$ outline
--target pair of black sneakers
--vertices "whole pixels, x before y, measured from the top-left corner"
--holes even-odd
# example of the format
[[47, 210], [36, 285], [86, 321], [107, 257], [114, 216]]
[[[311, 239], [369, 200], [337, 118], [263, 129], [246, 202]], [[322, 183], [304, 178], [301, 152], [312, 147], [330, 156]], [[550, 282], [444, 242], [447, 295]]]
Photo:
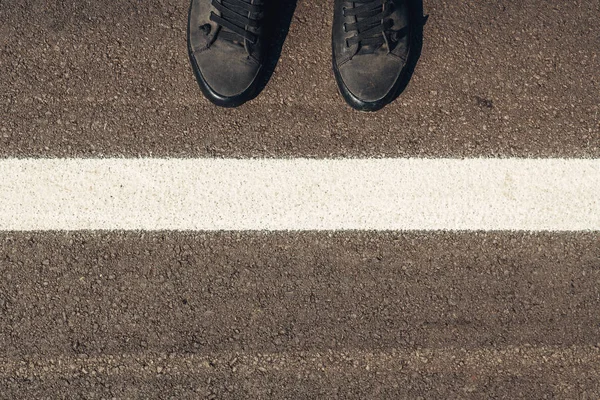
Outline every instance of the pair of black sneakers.
[[[411, 41], [411, 27], [408, 0], [335, 0], [332, 38], [333, 70], [341, 93], [346, 101], [356, 109], [366, 111], [378, 110], [394, 99], [399, 89], [407, 64]], [[272, 14], [268, 12], [274, 1], [287, 0], [192, 0], [189, 13], [188, 30], [188, 47], [191, 63], [198, 82], [205, 96], [216, 105], [227, 107], [235, 107], [255, 96], [266, 69], [265, 64], [266, 54], [271, 48], [267, 25]]]

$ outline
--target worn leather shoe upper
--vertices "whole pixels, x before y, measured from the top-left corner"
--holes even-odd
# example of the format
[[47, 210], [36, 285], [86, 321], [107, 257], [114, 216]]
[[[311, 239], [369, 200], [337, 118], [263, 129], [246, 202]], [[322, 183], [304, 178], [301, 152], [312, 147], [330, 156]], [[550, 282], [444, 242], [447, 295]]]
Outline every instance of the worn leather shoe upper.
[[255, 93], [259, 77], [262, 71], [264, 54], [266, 48], [264, 34], [265, 0], [192, 0], [189, 13], [188, 30], [188, 47], [191, 63], [202, 91], [213, 103], [223, 106], [237, 106], [252, 97]]
[[350, 105], [360, 110], [377, 110], [392, 100], [397, 90], [408, 59], [410, 44], [410, 33], [408, 0], [357, 0], [351, 1], [335, 0], [334, 20], [332, 38], [334, 71], [341, 93]]

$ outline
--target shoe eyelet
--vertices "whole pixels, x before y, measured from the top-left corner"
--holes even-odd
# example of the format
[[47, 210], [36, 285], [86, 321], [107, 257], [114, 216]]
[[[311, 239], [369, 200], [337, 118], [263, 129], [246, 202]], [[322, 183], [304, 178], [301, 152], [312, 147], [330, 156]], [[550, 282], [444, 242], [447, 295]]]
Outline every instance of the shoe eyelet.
[[204, 33], [207, 37], [209, 35], [212, 29], [211, 25], [209, 24], [204, 24], [199, 27]]
[[346, 32], [348, 32], [347, 29], [347, 25], [345, 22], [343, 25], [344, 32], [348, 33]]

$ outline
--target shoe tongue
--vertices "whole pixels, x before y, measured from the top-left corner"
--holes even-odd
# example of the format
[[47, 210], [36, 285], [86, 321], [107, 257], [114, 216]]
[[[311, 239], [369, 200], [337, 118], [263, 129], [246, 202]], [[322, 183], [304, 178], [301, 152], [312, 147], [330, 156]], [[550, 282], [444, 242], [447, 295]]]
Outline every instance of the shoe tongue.
[[[220, 26], [220, 31], [217, 36], [217, 40], [231, 45], [235, 48], [240, 47], [244, 48], [250, 55], [253, 46], [246, 42], [246, 40], [230, 30], [226, 27]], [[241, 0], [247, 3], [253, 5], [264, 5], [266, 0]], [[237, 11], [241, 11], [241, 15], [246, 13], [242, 10], [237, 8], [233, 6], [230, 6], [231, 9], [235, 9]], [[253, 18], [257, 15], [253, 13]], [[255, 30], [250, 29], [251, 33]], [[221, 35], [221, 33], [225, 33], [225, 35]]]
[[[364, 45], [361, 43], [358, 50], [357, 54], [372, 54], [378, 50], [384, 45], [382, 44], [370, 44]], [[357, 22], [359, 22], [367, 18], [369, 18], [373, 15], [370, 15], [365, 17], [359, 18], [357, 18]], [[383, 2], [382, 3], [381, 7], [384, 7]], [[381, 10], [380, 8], [378, 12]], [[372, 25], [373, 26], [376, 24]]]
[[382, 47], [382, 45], [364, 45], [366, 46], [361, 45], [357, 53], [358, 54], [372, 54], [374, 53]]
[[387, 47], [385, 43], [384, 41], [384, 43], [376, 44], [365, 44], [367, 45], [360, 44], [358, 49], [357, 54], [361, 55], [362, 54], [372, 54], [378, 52], [383, 51], [387, 52]]
[[244, 41], [232, 40], [227, 40], [225, 41], [231, 44], [236, 46], [237, 47], [245, 47], [245, 45]]
[[219, 35], [216, 40], [223, 49], [230, 52], [245, 52], [249, 56], [253, 55], [254, 49], [254, 45], [242, 39], [239, 40], [237, 39], [232, 40], [230, 37], [225, 38]]
[[216, 41], [222, 45], [232, 48], [230, 49], [246, 48], [245, 39], [234, 33], [228, 29], [221, 26], [217, 35], [216, 36]]

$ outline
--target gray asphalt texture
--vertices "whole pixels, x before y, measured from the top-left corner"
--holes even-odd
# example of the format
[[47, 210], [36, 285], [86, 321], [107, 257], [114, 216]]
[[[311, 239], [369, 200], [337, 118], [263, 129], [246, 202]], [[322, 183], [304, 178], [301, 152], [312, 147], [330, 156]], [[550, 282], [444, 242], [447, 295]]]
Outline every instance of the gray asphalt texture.
[[3, 109], [0, 156], [43, 157], [154, 156], [193, 157], [208, 156], [251, 157], [445, 156], [594, 157], [600, 156], [600, 36], [598, 32], [599, 0], [470, 1], [424, 1], [424, 13], [430, 15], [424, 30], [422, 55], [408, 89], [393, 105], [374, 115], [351, 111], [338, 94], [331, 69], [330, 33], [334, 1], [299, 1], [274, 76], [260, 97], [237, 110], [218, 110], [202, 98], [189, 65], [185, 41], [187, 1], [71, 1], [14, 0], [0, 2], [0, 105]]
[[[417, 233], [329, 232], [282, 233], [0, 232], [0, 399], [248, 399], [574, 399], [600, 399], [600, 233]], [[465, 157], [600, 157], [600, 1], [426, 1], [423, 50], [410, 84], [397, 101], [375, 114], [352, 112], [338, 95], [330, 65], [331, 1], [299, 0], [274, 75], [258, 98], [235, 110], [219, 110], [202, 98], [187, 61], [185, 37], [187, 2], [154, 0], [82, 1], [0, 0], [0, 157]]]
[[215, 233], [211, 234], [135, 233], [60, 233], [4, 234], [0, 246], [0, 319], [0, 384], [5, 398], [252, 398], [494, 398], [596, 398], [600, 388], [600, 291], [600, 242], [597, 234], [421, 233], [307, 233]]

